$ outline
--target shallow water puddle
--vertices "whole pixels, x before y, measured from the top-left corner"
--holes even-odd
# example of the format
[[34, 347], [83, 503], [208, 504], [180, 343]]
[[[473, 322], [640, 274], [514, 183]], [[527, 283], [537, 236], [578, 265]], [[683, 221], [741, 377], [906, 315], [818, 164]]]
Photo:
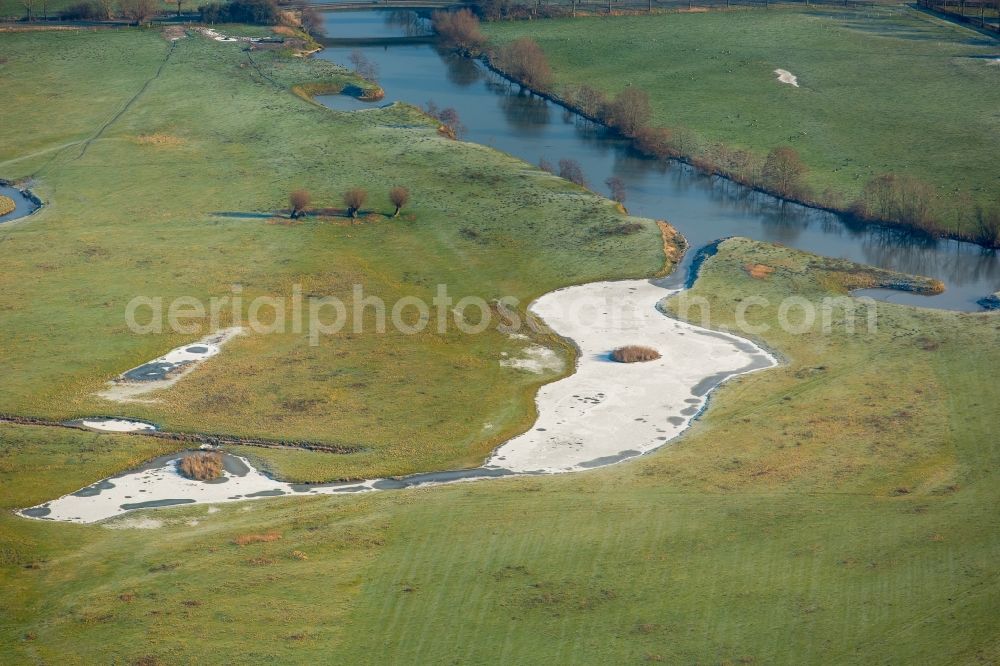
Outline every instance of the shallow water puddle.
[[198, 364], [218, 354], [224, 344], [243, 331], [242, 327], [233, 327], [220, 330], [207, 336], [196, 342], [176, 348], [167, 353], [140, 366], [128, 370], [109, 382], [109, 388], [97, 395], [111, 401], [124, 402], [136, 401], [138, 397], [153, 391], [171, 386], [184, 376], [196, 368]]

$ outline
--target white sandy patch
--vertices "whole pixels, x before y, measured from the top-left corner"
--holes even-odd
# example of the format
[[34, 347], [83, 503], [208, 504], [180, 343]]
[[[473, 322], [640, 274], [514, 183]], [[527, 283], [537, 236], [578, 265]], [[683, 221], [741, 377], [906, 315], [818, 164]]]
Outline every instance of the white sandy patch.
[[107, 419], [91, 420], [85, 419], [80, 421], [80, 424], [88, 428], [110, 432], [130, 432], [149, 431], [157, 429], [154, 425], [147, 423], [122, 419]]
[[261, 41], [261, 38], [227, 36], [211, 28], [201, 27], [196, 29], [206, 36], [216, 41], [223, 42], [246, 42], [255, 43]]
[[499, 365], [526, 371], [537, 374], [542, 374], [549, 371], [558, 372], [563, 369], [563, 361], [556, 352], [546, 347], [538, 345], [531, 345], [521, 351], [519, 357], [501, 359]]
[[797, 77], [788, 71], [783, 69], [775, 69], [774, 73], [778, 75], [778, 81], [784, 83], [789, 84], [795, 87], [800, 87], [797, 81]]
[[[715, 374], [748, 371], [752, 363], [768, 368], [776, 363], [769, 355], [747, 341], [667, 318], [655, 308], [660, 301], [677, 291], [664, 289], [645, 280], [589, 284], [553, 292], [540, 298], [531, 308], [557, 333], [575, 341], [581, 352], [575, 374], [541, 388], [537, 397], [539, 419], [529, 431], [498, 447], [485, 466], [521, 472], [556, 472], [580, 470], [608, 464], [658, 448], [684, 430], [704, 405], [709, 388], [698, 385]], [[652, 347], [662, 353], [662, 359], [643, 363], [622, 364], [609, 360], [611, 350], [629, 343]]]
[[167, 377], [163, 379], [145, 380], [130, 379], [127, 375], [144, 366], [136, 366], [107, 383], [109, 388], [96, 394], [101, 398], [117, 402], [153, 402], [153, 400], [144, 400], [139, 397], [157, 390], [170, 387], [196, 368], [200, 363], [220, 353], [222, 346], [243, 331], [243, 327], [233, 327], [220, 330], [192, 343], [176, 348], [144, 365], [157, 364], [168, 364], [172, 366]]
[[[774, 358], [749, 341], [674, 320], [657, 311], [658, 303], [675, 292], [642, 280], [596, 283], [555, 291], [544, 296], [530, 307], [557, 333], [573, 339], [581, 351], [576, 373], [540, 389], [537, 399], [539, 416], [532, 429], [500, 446], [474, 478], [446, 473], [427, 475], [411, 483], [429, 485], [469, 481], [489, 475], [572, 472], [607, 465], [654, 450], [681, 433], [703, 408], [712, 389], [727, 378], [776, 365]], [[236, 502], [283, 495], [348, 494], [401, 486], [398, 480], [377, 479], [362, 482], [305, 486], [279, 482], [254, 469], [246, 459], [237, 459], [243, 475], [224, 472], [225, 481], [208, 483], [186, 479], [176, 469], [181, 452], [154, 462], [149, 467], [104, 480], [80, 491], [23, 511], [31, 518], [90, 523], [170, 500], [184, 500], [183, 504]], [[623, 364], [609, 360], [611, 350], [630, 343], [657, 348], [663, 358], [645, 363]]]

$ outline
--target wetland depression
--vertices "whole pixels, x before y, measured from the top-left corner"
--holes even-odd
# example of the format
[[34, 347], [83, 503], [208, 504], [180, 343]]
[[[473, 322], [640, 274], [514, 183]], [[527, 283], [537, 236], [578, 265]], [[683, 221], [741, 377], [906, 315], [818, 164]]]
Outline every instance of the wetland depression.
[[931, 238], [889, 226], [856, 224], [839, 215], [798, 205], [755, 191], [725, 179], [699, 173], [688, 165], [645, 158], [630, 148], [627, 141], [552, 102], [528, 93], [472, 60], [440, 51], [432, 44], [337, 45], [337, 40], [412, 36], [413, 23], [396, 11], [325, 12], [328, 47], [313, 56], [348, 66], [351, 52], [359, 48], [379, 69], [378, 79], [386, 98], [372, 104], [343, 95], [318, 96], [317, 100], [335, 110], [352, 111], [399, 101], [421, 106], [432, 99], [439, 108], [455, 107], [465, 128], [462, 140], [488, 145], [535, 165], [543, 158], [553, 163], [565, 158], [579, 161], [592, 189], [607, 195], [605, 180], [614, 175], [626, 184], [628, 210], [634, 215], [667, 220], [688, 239], [691, 248], [670, 284], [678, 287], [697, 249], [719, 238], [741, 236], [902, 272], [943, 280], [947, 290], [936, 297], [898, 291], [872, 293], [878, 299], [919, 306], [968, 311], [982, 310], [978, 301], [1000, 289], [1000, 255], [970, 243]]

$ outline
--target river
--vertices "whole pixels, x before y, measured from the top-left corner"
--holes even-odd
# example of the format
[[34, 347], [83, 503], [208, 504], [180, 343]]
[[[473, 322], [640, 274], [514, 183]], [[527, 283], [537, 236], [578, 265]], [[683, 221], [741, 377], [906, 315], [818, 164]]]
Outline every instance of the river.
[[[889, 269], [941, 279], [947, 287], [943, 294], [930, 296], [898, 291], [872, 290], [864, 292], [882, 300], [936, 308], [971, 311], [983, 309], [976, 301], [1000, 289], [1000, 255], [971, 243], [931, 238], [897, 228], [854, 223], [845, 217], [787, 202], [718, 177], [706, 175], [680, 162], [650, 159], [635, 152], [625, 140], [554, 103], [528, 93], [485, 68], [481, 63], [436, 49], [432, 44], [329, 46], [314, 56], [348, 66], [350, 52], [358, 48], [379, 67], [379, 82], [387, 94], [377, 105], [400, 101], [422, 106], [431, 99], [441, 108], [455, 107], [465, 127], [464, 140], [487, 145], [537, 165], [543, 157], [553, 164], [564, 158], [579, 161], [592, 189], [607, 195], [606, 180], [613, 175], [625, 183], [630, 214], [670, 221], [696, 249], [722, 237], [742, 236]], [[410, 12], [369, 10], [324, 13], [327, 39], [340, 40], [410, 36], [427, 28]], [[338, 110], [353, 110], [373, 105], [344, 95], [318, 97], [321, 103]], [[673, 284], [684, 278], [693, 250], [675, 275]]]

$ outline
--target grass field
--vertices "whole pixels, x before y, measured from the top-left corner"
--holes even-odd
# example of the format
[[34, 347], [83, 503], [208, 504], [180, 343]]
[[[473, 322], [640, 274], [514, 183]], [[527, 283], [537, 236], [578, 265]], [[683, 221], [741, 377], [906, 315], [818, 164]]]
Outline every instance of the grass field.
[[[447, 284], [452, 297], [519, 298], [522, 310], [534, 297], [560, 286], [602, 278], [650, 275], [665, 265], [659, 231], [650, 220], [629, 237], [605, 234], [625, 220], [612, 203], [488, 148], [446, 140], [424, 116], [404, 106], [355, 114], [334, 112], [291, 94], [291, 85], [311, 81], [348, 81], [345, 73], [326, 63], [269, 52], [255, 54], [260, 74], [237, 46], [190, 35], [171, 48], [156, 30], [77, 33], [9, 34], [0, 36], [0, 73], [8, 90], [0, 130], [0, 177], [34, 179], [33, 187], [49, 204], [28, 221], [0, 227], [0, 349], [0, 412], [61, 418], [107, 414], [147, 418], [169, 429], [325, 441], [363, 446], [363, 453], [317, 458], [274, 454], [270, 463], [280, 472], [304, 480], [378, 476], [478, 463], [492, 447], [531, 424], [535, 389], [556, 376], [500, 367], [501, 353], [518, 354], [527, 343], [492, 330], [469, 337], [451, 326], [448, 333], [367, 335], [354, 335], [350, 326], [310, 347], [306, 332], [238, 337], [217, 357], [149, 404], [116, 404], [94, 396], [110, 377], [208, 333], [206, 317], [199, 334], [133, 335], [125, 326], [125, 307], [134, 296], [231, 297], [233, 283], [242, 286], [245, 305], [258, 294], [290, 298], [297, 283], [305, 294], [350, 298], [354, 283], [391, 303], [406, 295], [431, 300], [439, 283]], [[293, 225], [267, 223], [267, 213], [285, 207], [292, 188], [308, 187], [317, 206], [341, 206], [340, 193], [356, 184], [370, 189], [369, 216], [352, 226], [344, 217], [310, 218]], [[396, 184], [410, 187], [413, 202], [393, 221], [386, 192]], [[570, 357], [567, 345], [541, 334], [536, 339]]]
[[[121, 521], [158, 520], [159, 528], [120, 530], [0, 518], [0, 581], [6, 604], [0, 640], [12, 662], [188, 664], [193, 661], [437, 663], [991, 663], [1000, 655], [996, 560], [1000, 552], [997, 469], [1000, 459], [993, 406], [1000, 403], [1000, 389], [992, 375], [1000, 360], [1000, 325], [996, 317], [880, 305], [877, 332], [790, 335], [775, 327], [775, 309], [754, 309], [752, 322], [773, 324], [761, 340], [786, 357], [786, 365], [723, 386], [705, 416], [676, 444], [640, 460], [592, 472], [555, 477], [504, 480], [343, 498], [297, 498], [134, 514]], [[129, 460], [156, 452], [144, 439], [0, 426], [0, 495], [5, 508], [21, 506], [80, 487]], [[753, 295], [776, 303], [792, 293], [813, 300], [841, 292], [865, 272], [848, 264], [739, 239], [726, 242], [706, 264], [692, 294], [710, 301], [715, 326], [731, 327], [737, 303]], [[745, 267], [758, 264], [775, 269], [755, 279]]]
[[[691, 130], [686, 152], [698, 158], [716, 144], [749, 150], [761, 157], [777, 146], [795, 147], [809, 168], [806, 180], [820, 201], [842, 207], [854, 200], [870, 177], [887, 172], [912, 176], [936, 186], [939, 223], [951, 231], [970, 231], [975, 206], [1000, 206], [1000, 86], [1000, 69], [995, 62], [996, 40], [903, 7], [880, 7], [857, 10], [830, 8], [669, 14], [649, 16], [488, 23], [483, 27], [496, 45], [527, 35], [541, 44], [554, 70], [556, 92], [586, 83], [613, 96], [627, 86], [637, 86], [650, 93], [656, 125]], [[798, 76], [799, 88], [779, 83], [773, 69], [785, 69]]]

